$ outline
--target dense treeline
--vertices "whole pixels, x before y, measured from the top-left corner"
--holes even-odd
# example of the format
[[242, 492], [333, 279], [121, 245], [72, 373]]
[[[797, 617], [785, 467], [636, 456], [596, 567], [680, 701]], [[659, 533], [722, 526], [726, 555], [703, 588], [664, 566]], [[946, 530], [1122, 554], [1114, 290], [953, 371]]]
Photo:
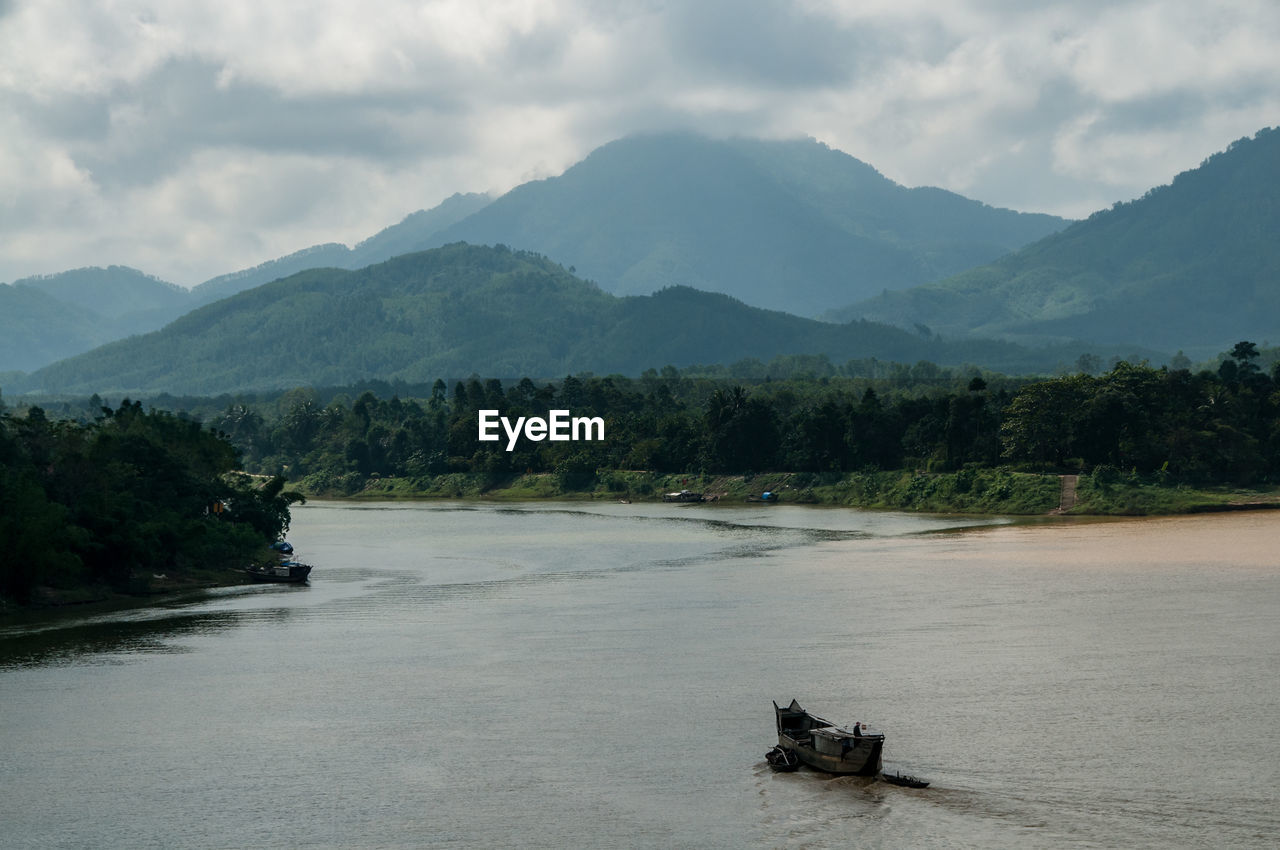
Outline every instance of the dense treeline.
[[[243, 450], [248, 468], [287, 475], [317, 492], [354, 492], [372, 477], [424, 478], [454, 472], [481, 473], [495, 478], [525, 472], [557, 472], [566, 487], [589, 486], [601, 469], [641, 469], [659, 472], [745, 473], [774, 470], [830, 472], [909, 468], [943, 471], [1008, 464], [1037, 469], [1114, 468], [1171, 482], [1248, 484], [1274, 480], [1280, 472], [1280, 397], [1275, 376], [1259, 369], [1253, 343], [1240, 343], [1217, 371], [1156, 368], [1122, 362], [1098, 377], [1083, 373], [1034, 382], [951, 372], [926, 363], [890, 369], [881, 380], [834, 377], [741, 381], [696, 377], [670, 368], [639, 377], [571, 377], [555, 384], [472, 379], [448, 386], [441, 380], [419, 398], [383, 397], [366, 390], [354, 400], [339, 394], [324, 404], [314, 391], [296, 391], [282, 398], [271, 419], [250, 404], [230, 404], [209, 422]], [[504, 440], [483, 443], [477, 439], [478, 410], [495, 409], [508, 418], [544, 416], [556, 408], [604, 420], [606, 439], [598, 442], [519, 441], [512, 452]]]
[[145, 590], [154, 575], [182, 576], [197, 571], [246, 564], [289, 527], [289, 505], [302, 497], [283, 490], [284, 480], [277, 477], [258, 487], [246, 476], [230, 475], [238, 466], [238, 449], [197, 422], [159, 411], [144, 411], [140, 402], [124, 401], [117, 409], [103, 408], [92, 422], [52, 421], [40, 407], [29, 408], [23, 417], [0, 415], [0, 595], [22, 602], [29, 602], [36, 587], [73, 588], [94, 585], [129, 592]]

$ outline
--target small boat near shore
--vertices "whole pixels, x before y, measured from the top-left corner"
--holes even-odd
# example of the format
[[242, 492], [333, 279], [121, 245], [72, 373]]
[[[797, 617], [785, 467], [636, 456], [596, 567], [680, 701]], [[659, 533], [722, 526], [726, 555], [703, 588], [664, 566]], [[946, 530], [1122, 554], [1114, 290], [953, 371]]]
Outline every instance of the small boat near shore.
[[685, 489], [678, 492], [665, 493], [662, 498], [664, 502], [687, 503], [699, 503], [708, 501], [704, 494]]
[[775, 746], [765, 754], [766, 761], [773, 770], [781, 772], [789, 772], [797, 770], [801, 763], [797, 754], [793, 751], [779, 746]]
[[900, 786], [914, 788], [925, 788], [929, 786], [929, 782], [918, 777], [913, 776], [900, 773], [885, 773], [882, 777], [884, 781]]
[[279, 560], [274, 564], [253, 564], [245, 568], [244, 572], [256, 581], [284, 583], [303, 583], [307, 581], [313, 566], [301, 563], [293, 559], [294, 549], [289, 542], [281, 540], [271, 544], [270, 548]]
[[267, 566], [252, 565], [245, 568], [244, 572], [258, 582], [302, 583], [307, 581], [313, 566], [291, 561], [286, 561], [275, 565]]
[[774, 702], [779, 748], [793, 751], [801, 762], [822, 771], [845, 775], [876, 776], [882, 771], [882, 755], [885, 739], [885, 735], [862, 730], [859, 723], [851, 731], [805, 711], [794, 698], [785, 709]]

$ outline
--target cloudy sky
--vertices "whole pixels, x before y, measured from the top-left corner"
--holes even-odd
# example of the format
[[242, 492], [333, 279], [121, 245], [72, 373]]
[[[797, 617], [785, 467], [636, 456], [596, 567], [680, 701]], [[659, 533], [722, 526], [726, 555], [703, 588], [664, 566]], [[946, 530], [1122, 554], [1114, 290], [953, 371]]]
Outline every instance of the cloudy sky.
[[1162, 184], [1232, 141], [1280, 122], [1280, 4], [1272, 0], [1069, 0], [628, 0], [172, 0], [0, 0], [0, 282], [90, 265], [125, 264], [186, 286], [322, 242], [354, 243], [458, 191], [501, 192], [530, 179], [556, 175], [604, 142], [636, 132], [676, 129], [769, 137], [811, 136], [867, 162], [903, 185], [938, 185], [994, 205], [1079, 217]]

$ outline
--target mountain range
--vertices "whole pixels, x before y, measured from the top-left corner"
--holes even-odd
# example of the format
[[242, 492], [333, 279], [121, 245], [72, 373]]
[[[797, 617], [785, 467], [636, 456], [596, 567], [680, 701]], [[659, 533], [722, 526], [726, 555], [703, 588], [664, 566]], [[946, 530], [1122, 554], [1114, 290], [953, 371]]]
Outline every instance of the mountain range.
[[[638, 137], [606, 145], [559, 177], [525, 184], [498, 198], [457, 194], [433, 210], [416, 213], [353, 248], [325, 244], [185, 290], [129, 268], [85, 269], [0, 286], [0, 369], [35, 371], [34, 375], [0, 374], [6, 388], [201, 391], [380, 378], [429, 379], [447, 374], [554, 375], [576, 370], [632, 372], [655, 365], [720, 362], [785, 353], [827, 353], [834, 361], [858, 356], [1047, 369], [1071, 350], [1099, 354], [1182, 350], [1205, 358], [1241, 339], [1280, 341], [1280, 242], [1275, 196], [1280, 180], [1280, 133], [1263, 129], [1141, 197], [1076, 222], [998, 210], [937, 189], [904, 189], [853, 158], [813, 141], [712, 140], [686, 135]], [[487, 243], [530, 266], [499, 271], [463, 242]], [[182, 315], [161, 333], [147, 333], [40, 370], [41, 365], [128, 334], [142, 334]], [[824, 311], [824, 323], [761, 308], [780, 303], [790, 314]], [[545, 299], [530, 301], [518, 282], [536, 280]], [[549, 329], [550, 337], [527, 337], [530, 326]], [[479, 300], [457, 282], [478, 286]], [[512, 311], [493, 299], [524, 305]]]
[[[995, 258], [1069, 223], [1056, 217], [996, 209], [939, 189], [902, 187], [858, 160], [815, 141], [716, 140], [684, 134], [631, 137], [604, 146], [560, 176], [521, 185], [496, 200], [481, 194], [455, 195], [431, 210], [419, 211], [352, 248], [334, 243], [313, 246], [255, 267], [216, 277], [186, 292], [131, 268], [87, 269], [14, 282], [16, 286], [34, 286], [56, 299], [35, 304], [0, 286], [0, 301], [17, 333], [0, 347], [0, 370], [27, 371], [123, 336], [156, 329], [185, 311], [312, 267], [356, 269], [400, 255], [453, 243], [502, 244], [547, 255], [614, 294], [648, 294], [673, 284], [726, 293], [753, 305], [810, 316], [881, 292], [934, 280]], [[92, 308], [109, 297], [100, 292], [123, 286], [131, 293], [149, 285], [155, 305], [121, 317]]]

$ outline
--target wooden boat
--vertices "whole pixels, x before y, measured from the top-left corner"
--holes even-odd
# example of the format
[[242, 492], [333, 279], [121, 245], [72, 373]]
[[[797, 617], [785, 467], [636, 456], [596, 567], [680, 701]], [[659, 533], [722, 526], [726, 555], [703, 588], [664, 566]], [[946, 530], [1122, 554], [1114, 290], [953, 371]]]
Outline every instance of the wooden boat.
[[267, 582], [300, 583], [306, 582], [312, 569], [310, 565], [303, 564], [291, 561], [283, 561], [276, 565], [266, 566], [252, 565], [244, 569], [246, 573], [256, 581]]
[[885, 738], [882, 734], [846, 729], [807, 712], [793, 699], [786, 709], [774, 702], [779, 747], [794, 751], [802, 763], [829, 773], [868, 776], [876, 776], [882, 771], [882, 754]]
[[677, 492], [664, 493], [663, 498], [663, 502], [692, 503], [698, 503], [706, 501], [704, 494], [690, 491], [688, 489]]
[[887, 773], [883, 775], [884, 781], [897, 785], [913, 788], [925, 788], [929, 786], [929, 782], [914, 776], [898, 773], [891, 774]]
[[773, 770], [781, 772], [788, 772], [797, 770], [801, 763], [797, 754], [793, 751], [779, 746], [775, 746], [765, 754], [766, 761]]

